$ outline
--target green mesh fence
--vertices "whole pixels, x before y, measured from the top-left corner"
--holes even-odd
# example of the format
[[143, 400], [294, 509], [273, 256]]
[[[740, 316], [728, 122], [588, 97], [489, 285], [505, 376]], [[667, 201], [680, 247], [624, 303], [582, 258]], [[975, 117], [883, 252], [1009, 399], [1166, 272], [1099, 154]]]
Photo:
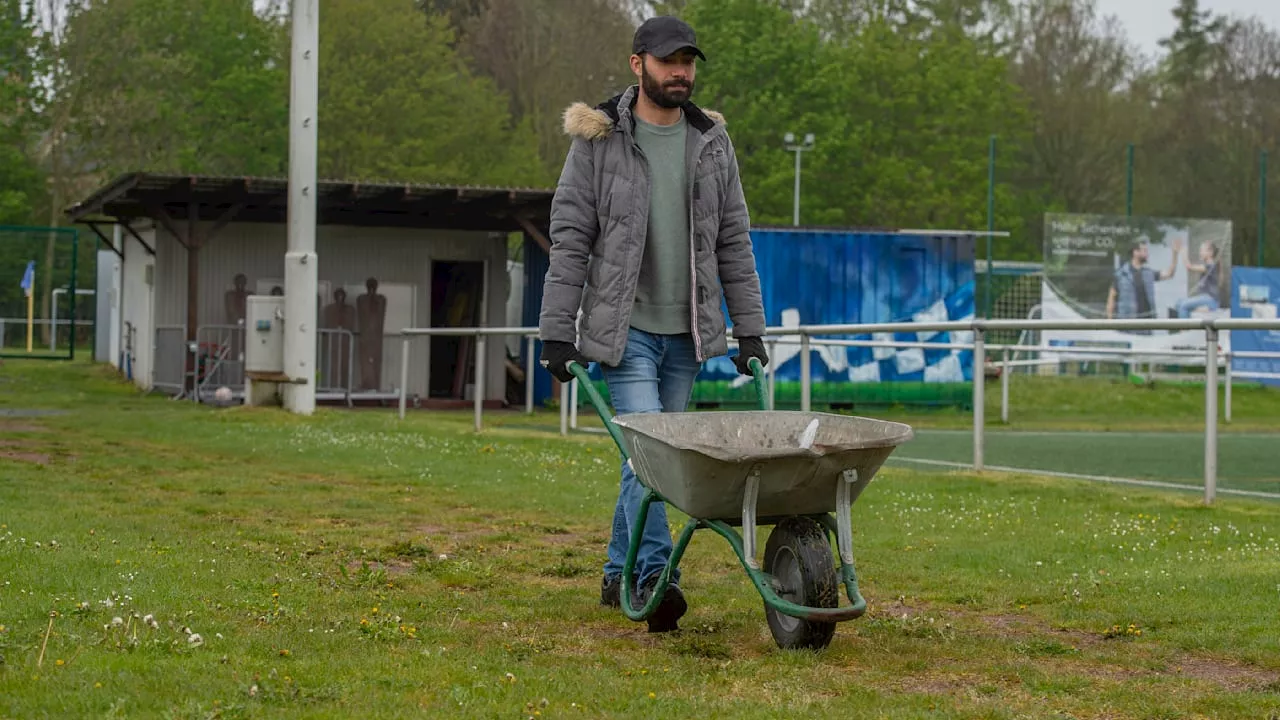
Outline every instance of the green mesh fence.
[[82, 248], [77, 229], [0, 226], [0, 357], [23, 357], [61, 359], [74, 359], [77, 349], [83, 351], [92, 347], [93, 339], [94, 298], [77, 291], [94, 285], [84, 279], [92, 276], [95, 261], [92, 244]]

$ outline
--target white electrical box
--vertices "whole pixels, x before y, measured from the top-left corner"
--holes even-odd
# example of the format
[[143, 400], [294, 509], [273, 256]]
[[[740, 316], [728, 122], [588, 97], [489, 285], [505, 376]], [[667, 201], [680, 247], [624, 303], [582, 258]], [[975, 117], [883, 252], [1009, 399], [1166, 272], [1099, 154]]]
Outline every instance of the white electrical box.
[[245, 327], [245, 371], [252, 373], [282, 373], [284, 364], [283, 342], [284, 330], [284, 297], [251, 295], [247, 297]]

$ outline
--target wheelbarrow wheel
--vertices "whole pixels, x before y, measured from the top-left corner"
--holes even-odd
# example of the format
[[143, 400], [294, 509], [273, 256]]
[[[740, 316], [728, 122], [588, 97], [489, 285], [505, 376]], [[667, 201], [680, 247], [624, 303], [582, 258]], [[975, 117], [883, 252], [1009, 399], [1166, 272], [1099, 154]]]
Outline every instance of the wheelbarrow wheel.
[[[775, 526], [766, 543], [763, 570], [774, 578], [774, 588], [780, 597], [790, 602], [811, 607], [835, 608], [839, 601], [839, 583], [831, 548], [824, 526], [813, 518], [794, 516], [784, 519]], [[777, 645], [784, 649], [823, 649], [831, 642], [835, 629], [835, 623], [802, 619], [779, 612], [765, 604], [767, 622]]]

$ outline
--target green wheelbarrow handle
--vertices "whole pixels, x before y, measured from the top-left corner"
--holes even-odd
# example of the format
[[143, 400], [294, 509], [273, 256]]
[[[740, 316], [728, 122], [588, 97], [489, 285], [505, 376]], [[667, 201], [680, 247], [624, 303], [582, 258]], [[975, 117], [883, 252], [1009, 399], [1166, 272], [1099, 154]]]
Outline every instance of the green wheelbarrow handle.
[[[566, 366], [586, 392], [591, 403], [625, 459], [630, 458], [620, 431], [612, 421], [614, 416], [609, 405], [591, 382], [587, 369], [582, 364], [571, 360]], [[767, 411], [769, 398], [764, 367], [758, 358], [752, 357], [748, 363], [752, 375], [759, 409]]]

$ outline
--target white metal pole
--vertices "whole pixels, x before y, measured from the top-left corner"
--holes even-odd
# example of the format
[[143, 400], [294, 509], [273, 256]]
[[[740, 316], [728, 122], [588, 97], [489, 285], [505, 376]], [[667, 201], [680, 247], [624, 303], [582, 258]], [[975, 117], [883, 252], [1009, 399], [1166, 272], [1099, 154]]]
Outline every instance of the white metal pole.
[[[409, 362], [410, 360], [410, 337], [405, 337], [402, 342], [402, 352], [400, 374], [399, 401], [399, 413], [400, 419], [404, 419], [406, 410], [407, 386]], [[350, 388], [350, 382], [348, 382], [348, 388]]]
[[810, 338], [808, 334], [801, 334], [801, 411], [805, 412], [809, 412], [811, 407], [811, 369], [810, 346]]
[[526, 363], [525, 386], [525, 395], [526, 413], [533, 414], [534, 392], [534, 378], [536, 363], [535, 353], [536, 339], [534, 336], [528, 336], [526, 343]]
[[1217, 369], [1218, 331], [1214, 328], [1208, 328], [1206, 332], [1206, 375], [1205, 398], [1205, 427], [1204, 488], [1206, 504], [1212, 504], [1216, 493], [1217, 473], [1217, 446], [1218, 392]]
[[560, 384], [560, 432], [562, 436], [568, 436], [568, 415], [569, 393], [568, 383], [562, 382]]
[[[123, 363], [121, 353], [123, 321], [124, 315], [124, 285], [123, 281], [124, 261], [122, 257], [117, 272], [113, 273], [112, 286], [114, 292], [108, 295], [109, 300], [113, 303], [114, 311], [109, 333], [110, 356], [117, 365], [117, 369], [122, 369]], [[125, 246], [122, 228], [119, 223], [114, 223], [113, 228], [113, 246], [117, 248], [124, 254]], [[0, 332], [0, 346], [3, 346], [3, 332]]]
[[985, 331], [981, 328], [975, 328], [974, 332], [973, 383], [973, 462], [975, 471], [982, 471], [984, 467], [985, 377]]
[[295, 382], [284, 385], [282, 393], [284, 408], [298, 414], [311, 415], [315, 408], [317, 351], [315, 329], [317, 314], [318, 259], [315, 249], [317, 191], [316, 186], [319, 41], [319, 0], [293, 0], [292, 49], [289, 138], [288, 241], [285, 259], [285, 299], [284, 372]]
[[56, 288], [51, 293], [51, 300], [52, 310], [51, 315], [50, 352], [56, 352], [56, 343], [58, 316], [59, 296], [66, 291], [62, 288]]
[[1002, 356], [1001, 379], [1002, 383], [1001, 392], [1001, 422], [1008, 425], [1009, 419], [1009, 400], [1010, 382], [1009, 351], [1007, 347], [1003, 349]]
[[1232, 358], [1230, 351], [1225, 353], [1224, 370], [1225, 375], [1224, 382], [1224, 419], [1226, 423], [1232, 423], [1232, 387], [1233, 381]]
[[482, 418], [485, 389], [485, 373], [487, 372], [486, 363], [487, 336], [477, 333], [477, 350], [476, 357], [474, 387], [473, 391], [474, 397], [475, 430], [478, 432], [482, 430]]
[[795, 153], [796, 157], [795, 162], [794, 197], [793, 222], [793, 226], [799, 226], [800, 212], [800, 195], [801, 183], [800, 179], [801, 173], [801, 160], [802, 150], [796, 147]]

